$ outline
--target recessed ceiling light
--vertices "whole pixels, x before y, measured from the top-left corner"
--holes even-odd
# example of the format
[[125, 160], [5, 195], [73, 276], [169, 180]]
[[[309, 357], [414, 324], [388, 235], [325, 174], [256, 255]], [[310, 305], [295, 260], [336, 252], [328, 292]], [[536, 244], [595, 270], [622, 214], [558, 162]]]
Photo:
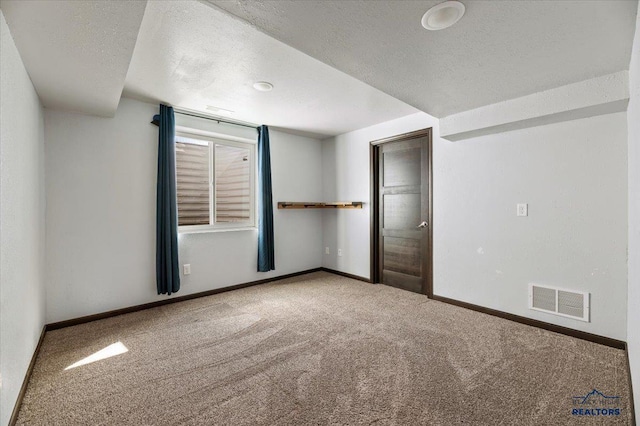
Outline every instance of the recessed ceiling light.
[[273, 85], [271, 83], [263, 81], [260, 81], [253, 84], [253, 88], [259, 91], [265, 92], [270, 91], [273, 89]]
[[465, 6], [461, 2], [455, 1], [446, 1], [429, 9], [423, 16], [421, 22], [423, 27], [428, 30], [439, 30], [447, 28], [453, 25], [462, 18], [465, 12]]

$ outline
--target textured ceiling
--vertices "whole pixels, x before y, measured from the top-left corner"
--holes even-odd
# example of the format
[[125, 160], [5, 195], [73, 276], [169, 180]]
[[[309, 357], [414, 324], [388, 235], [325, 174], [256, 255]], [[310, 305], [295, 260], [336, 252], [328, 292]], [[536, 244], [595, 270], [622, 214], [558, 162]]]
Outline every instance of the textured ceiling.
[[103, 116], [112, 116], [117, 108], [142, 19], [144, 14], [146, 1], [120, 1], [32, 0], [28, 1], [2, 0], [0, 6], [22, 59], [44, 107], [68, 110]]
[[[149, 1], [146, 10], [125, 84], [124, 95], [149, 102], [164, 102], [177, 106], [204, 112], [208, 105], [234, 111], [233, 114], [216, 113], [223, 117], [297, 131], [308, 135], [321, 137], [339, 134], [397, 118], [418, 111], [408, 105], [267, 35], [239, 19], [205, 2], [167, 1]], [[258, 92], [251, 87], [255, 81], [269, 81], [275, 86], [272, 92]]]
[[[628, 69], [637, 0], [530, 1], [464, 1], [468, 13], [453, 27], [435, 32], [424, 30], [419, 23], [423, 12], [439, 1], [281, 1], [277, 0], [227, 1], [172, 1], [0, 0], [0, 6], [34, 85], [45, 107], [109, 116], [114, 113], [121, 95], [203, 111], [208, 104], [235, 112], [231, 114], [217, 113], [232, 119], [266, 124], [318, 136], [335, 135], [420, 111], [439, 117]], [[270, 93], [257, 92], [250, 87], [257, 80], [269, 80], [276, 88]]]
[[420, 20], [425, 11], [441, 1], [338, 1], [209, 0], [214, 4], [289, 45], [403, 101], [434, 116], [440, 117], [575, 82], [628, 69], [635, 22], [637, 2], [632, 0], [534, 1], [480, 1], [462, 0], [466, 7], [466, 15], [453, 27], [440, 31], [428, 31], [421, 28]]

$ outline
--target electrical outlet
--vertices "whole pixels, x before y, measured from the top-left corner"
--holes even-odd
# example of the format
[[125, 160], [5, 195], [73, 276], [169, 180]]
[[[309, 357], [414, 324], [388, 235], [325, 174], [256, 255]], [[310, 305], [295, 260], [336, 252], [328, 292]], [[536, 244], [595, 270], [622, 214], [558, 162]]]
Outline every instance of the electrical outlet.
[[337, 252], [338, 252], [338, 256], [342, 256], [342, 249], [338, 249]]
[[325, 247], [325, 254], [328, 254], [326, 255], [330, 254], [330, 250], [329, 247]]
[[189, 264], [184, 264], [183, 267], [183, 271], [184, 275], [190, 275], [191, 273], [191, 265]]
[[517, 216], [528, 216], [528, 204], [524, 203], [519, 203], [521, 204], [517, 204]]

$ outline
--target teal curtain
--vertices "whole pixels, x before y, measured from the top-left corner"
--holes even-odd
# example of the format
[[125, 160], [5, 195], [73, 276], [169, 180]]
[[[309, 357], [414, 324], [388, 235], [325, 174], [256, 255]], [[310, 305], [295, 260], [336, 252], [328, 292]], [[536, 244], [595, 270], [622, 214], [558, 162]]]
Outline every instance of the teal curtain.
[[274, 240], [273, 209], [270, 156], [269, 135], [268, 127], [263, 125], [258, 128], [258, 142], [257, 146], [258, 164], [258, 263], [257, 268], [258, 272], [266, 272], [275, 269]]
[[158, 158], [157, 193], [156, 251], [156, 278], [158, 294], [165, 294], [170, 295], [180, 289], [177, 234], [176, 166], [175, 161], [175, 121], [173, 107], [160, 104], [160, 115], [153, 116], [154, 122], [158, 123], [159, 131]]

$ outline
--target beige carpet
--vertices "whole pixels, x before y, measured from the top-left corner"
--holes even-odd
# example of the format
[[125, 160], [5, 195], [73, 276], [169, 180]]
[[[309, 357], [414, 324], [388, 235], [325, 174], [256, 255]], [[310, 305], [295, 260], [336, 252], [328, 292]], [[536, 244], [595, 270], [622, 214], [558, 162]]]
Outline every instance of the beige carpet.
[[[430, 300], [423, 296], [380, 285], [373, 285], [321, 272], [53, 331], [46, 334], [19, 416], [18, 424], [59, 425], [319, 425], [323, 424], [430, 425], [512, 425], [631, 424], [626, 358], [624, 352]], [[573, 416], [572, 408], [598, 408], [600, 403], [622, 410], [620, 416]], [[129, 351], [89, 364], [67, 368], [106, 347]], [[595, 388], [608, 396], [620, 396], [593, 404], [574, 405], [573, 396], [585, 396]]]

